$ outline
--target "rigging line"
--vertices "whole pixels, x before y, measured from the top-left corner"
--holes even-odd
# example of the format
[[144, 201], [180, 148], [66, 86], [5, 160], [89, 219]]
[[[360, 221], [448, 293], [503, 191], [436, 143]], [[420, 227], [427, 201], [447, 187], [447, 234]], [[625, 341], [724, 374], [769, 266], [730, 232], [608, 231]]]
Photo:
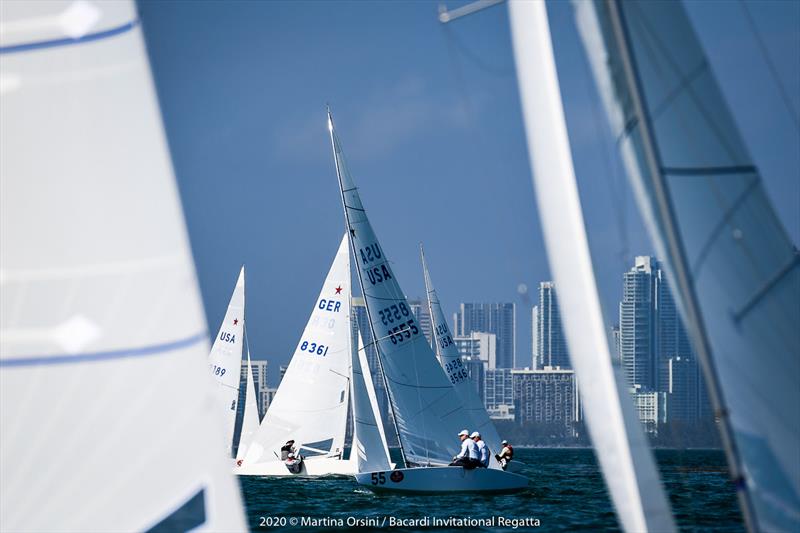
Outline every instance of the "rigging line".
[[793, 105], [790, 98], [787, 90], [779, 76], [778, 72], [754, 20], [746, 3], [744, 0], [740, 0], [739, 3], [760, 51], [774, 82], [777, 87], [786, 108], [794, 123], [799, 134], [800, 132], [800, 115]]

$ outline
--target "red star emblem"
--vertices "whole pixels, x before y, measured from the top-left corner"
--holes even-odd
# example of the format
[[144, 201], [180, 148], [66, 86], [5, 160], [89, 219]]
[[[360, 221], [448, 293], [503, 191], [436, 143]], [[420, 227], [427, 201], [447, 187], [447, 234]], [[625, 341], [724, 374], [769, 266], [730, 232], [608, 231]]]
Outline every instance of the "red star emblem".
[[342, 289], [341, 285], [340, 287], [339, 285], [335, 290], [337, 295], [341, 293]]
[[238, 319], [234, 319], [233, 324], [236, 325], [238, 324]]

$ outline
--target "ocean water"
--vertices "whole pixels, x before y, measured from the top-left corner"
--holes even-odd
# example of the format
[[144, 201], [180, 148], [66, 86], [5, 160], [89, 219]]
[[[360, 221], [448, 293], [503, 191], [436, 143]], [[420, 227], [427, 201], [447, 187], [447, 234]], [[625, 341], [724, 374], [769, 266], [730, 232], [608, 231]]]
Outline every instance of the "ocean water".
[[[507, 495], [409, 495], [375, 494], [345, 476], [311, 480], [298, 478], [278, 479], [247, 477], [240, 478], [251, 530], [310, 531], [378, 530], [391, 531], [415, 531], [429, 529], [439, 531], [482, 531], [511, 530], [515, 522], [519, 530], [568, 531], [593, 531], [618, 530], [617, 522], [592, 450], [582, 449], [517, 449], [514, 456], [527, 465], [521, 473], [531, 479], [528, 491]], [[680, 531], [740, 532], [744, 530], [733, 487], [729, 480], [723, 452], [714, 450], [656, 450], [656, 458]], [[480, 523], [456, 527], [447, 525], [434, 527], [433, 517], [445, 519], [450, 517], [480, 519]], [[425, 519], [431, 523], [398, 524], [398, 520]]]

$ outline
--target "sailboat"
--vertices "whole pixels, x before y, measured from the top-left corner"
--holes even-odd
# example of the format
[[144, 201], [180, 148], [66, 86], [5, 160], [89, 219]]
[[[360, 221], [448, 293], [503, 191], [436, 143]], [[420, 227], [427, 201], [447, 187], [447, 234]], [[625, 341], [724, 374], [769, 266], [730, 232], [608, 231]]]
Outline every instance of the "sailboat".
[[688, 17], [680, 3], [612, 2], [576, 3], [576, 17], [587, 54], [640, 209], [658, 253], [665, 258], [671, 285], [703, 370], [746, 525], [750, 531], [800, 531], [800, 403], [800, 254], [777, 216]]
[[293, 439], [296, 450], [303, 458], [301, 475], [312, 476], [355, 473], [354, 463], [343, 458], [351, 382], [350, 373], [352, 343], [350, 251], [347, 239], [343, 238], [315, 305], [285, 374], [264, 418], [236, 473], [242, 475], [292, 476], [281, 458], [281, 447]]
[[208, 337], [193, 261], [135, 3], [131, 2], [19, 2], [3, 0], [0, 36], [0, 365], [0, 531], [242, 531], [246, 529], [240, 491], [220, 452], [219, 415], [207, 371]]
[[[470, 420], [469, 428], [479, 432], [491, 451], [490, 457], [492, 462], [496, 462], [495, 454], [499, 453], [502, 448], [502, 441], [481, 400], [474, 388], [469, 378], [468, 373], [454, 342], [431, 279], [422, 244], [420, 244], [420, 255], [422, 264], [429, 311], [432, 323], [437, 357], [442, 368], [459, 395]], [[508, 465], [508, 469], [513, 472], [521, 470], [521, 463], [512, 461]]]
[[331, 114], [328, 109], [328, 125], [345, 217], [348, 238], [352, 244], [358, 277], [364, 299], [370, 326], [391, 406], [395, 427], [406, 468], [369, 471], [359, 470], [355, 477], [358, 483], [377, 490], [412, 492], [512, 491], [527, 488], [528, 478], [504, 471], [495, 464], [493, 468], [467, 470], [448, 466], [458, 449], [457, 432], [468, 427], [470, 419], [459, 395], [443, 371], [420, 329], [368, 219], [357, 190], [347, 170]]
[[220, 408], [224, 425], [222, 434], [226, 444], [225, 450], [228, 458], [232, 456], [235, 426], [240, 389], [241, 367], [244, 336], [245, 268], [242, 266], [224, 318], [214, 341], [209, 357], [209, 369], [217, 385], [218, 404]]

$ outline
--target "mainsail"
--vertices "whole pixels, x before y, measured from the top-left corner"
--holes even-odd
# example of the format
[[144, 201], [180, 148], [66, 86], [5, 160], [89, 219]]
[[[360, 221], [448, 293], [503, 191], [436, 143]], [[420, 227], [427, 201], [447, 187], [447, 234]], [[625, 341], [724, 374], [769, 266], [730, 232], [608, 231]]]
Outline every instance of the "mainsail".
[[218, 404], [221, 410], [224, 425], [222, 434], [225, 440], [227, 456], [231, 457], [239, 394], [243, 342], [245, 291], [245, 272], [242, 266], [223, 321], [213, 344], [209, 357], [209, 369], [217, 385]]
[[750, 530], [800, 530], [800, 419], [796, 409], [800, 402], [800, 256], [774, 211], [685, 12], [679, 2], [606, 2], [576, 2], [577, 20], [588, 55], [641, 210], [659, 254], [666, 259], [671, 284], [701, 362], [739, 494], [745, 519]]
[[244, 407], [242, 424], [236, 458], [238, 462], [243, 460], [258, 430], [260, 423], [257, 401], [256, 400], [255, 385], [250, 358], [250, 354], [248, 349], [247, 356], [247, 364]]
[[220, 451], [219, 416], [207, 371], [208, 341], [194, 267], [142, 35], [133, 2], [18, 2], [0, 1], [0, 353], [0, 531], [191, 531], [243, 531], [245, 527], [239, 490]]
[[452, 337], [437, 295], [431, 280], [422, 245], [420, 245], [420, 251], [428, 303], [433, 329], [437, 356], [441, 365], [449, 379], [457, 391], [470, 419], [469, 428], [480, 432], [483, 439], [487, 444], [492, 452], [492, 457], [501, 450], [501, 439], [484, 406], [473, 386], [467, 371]]
[[626, 531], [674, 531], [674, 523], [646, 440], [618, 370], [613, 367], [593, 271], [575, 177], [552, 45], [545, 2], [510, 1], [509, 6], [513, 43], [530, 159], [538, 207], [551, 271], [559, 288], [559, 303], [572, 363], [578, 379], [586, 422], [612, 500], [621, 524]]
[[284, 376], [243, 462], [249, 465], [280, 460], [280, 447], [290, 439], [295, 440], [295, 445], [305, 457], [317, 456], [340, 457], [343, 451], [347, 420], [351, 355], [351, 335], [350, 310], [351, 282], [349, 248], [347, 238], [343, 237], [334, 260], [312, 312]]
[[422, 332], [390, 266], [388, 259], [375, 234], [366, 215], [357, 190], [347, 169], [339, 141], [329, 112], [328, 123], [345, 214], [348, 236], [352, 242], [358, 275], [387, 388], [405, 460], [409, 465], [448, 464], [457, 451], [457, 432], [469, 426], [469, 419], [458, 394], [445, 375]]
[[352, 358], [352, 395], [351, 393], [354, 430], [351, 457], [356, 463], [356, 472], [365, 472], [387, 470], [391, 468], [391, 463], [382, 421], [367, 359], [360, 333], [355, 332], [358, 337], [358, 343], [353, 343]]

